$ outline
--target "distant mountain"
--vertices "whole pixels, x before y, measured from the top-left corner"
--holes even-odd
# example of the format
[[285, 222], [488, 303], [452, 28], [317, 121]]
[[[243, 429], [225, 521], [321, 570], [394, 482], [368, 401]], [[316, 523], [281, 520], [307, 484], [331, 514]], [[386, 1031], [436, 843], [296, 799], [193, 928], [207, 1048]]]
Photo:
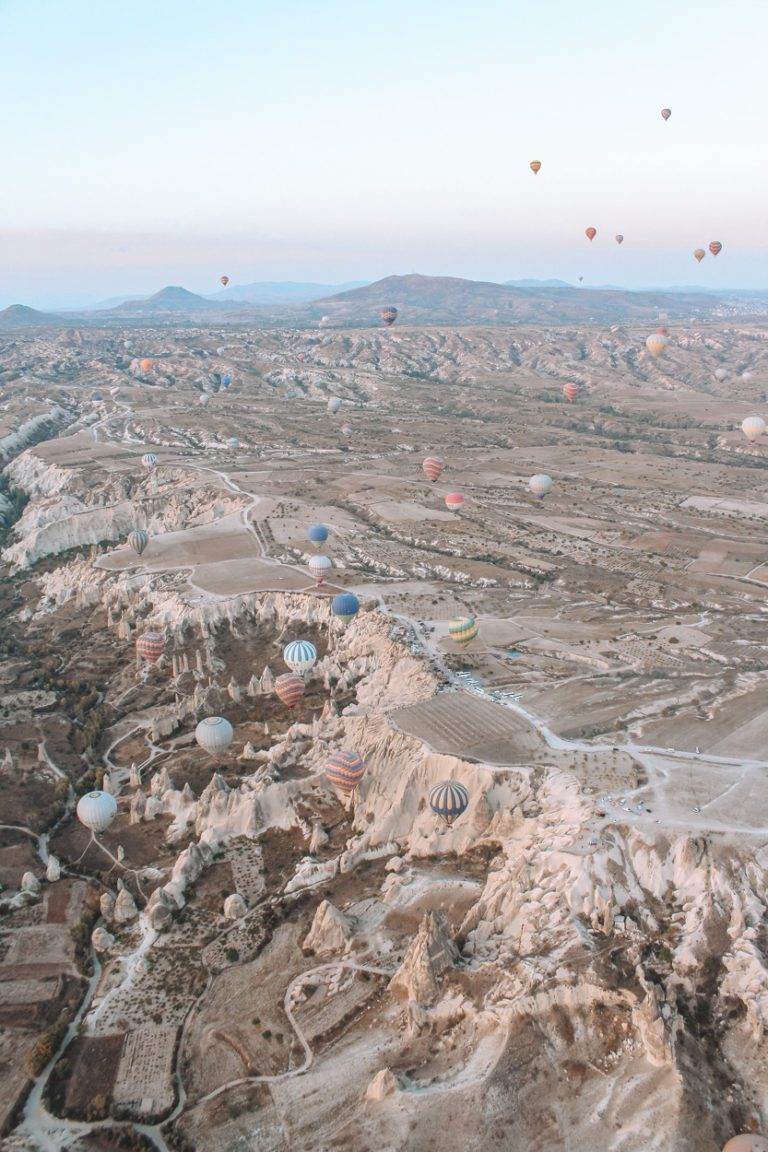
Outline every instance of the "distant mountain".
[[65, 322], [63, 318], [57, 315], [39, 311], [24, 305], [16, 304], [8, 307], [0, 312], [0, 329], [27, 327], [33, 327], [51, 325], [59, 325]]
[[153, 317], [165, 315], [197, 315], [201, 313], [220, 312], [226, 310], [226, 304], [197, 295], [179, 286], [168, 286], [146, 299], [129, 300], [108, 311], [113, 315], [117, 314], [140, 317]]
[[569, 287], [523, 288], [494, 283], [447, 277], [413, 275], [391, 276], [364, 287], [340, 293], [306, 306], [302, 313], [312, 322], [326, 315], [331, 324], [361, 326], [379, 323], [378, 310], [391, 305], [399, 308], [399, 324], [506, 324], [524, 322], [552, 324], [585, 322], [656, 321], [661, 309], [671, 318], [708, 315], [716, 305], [716, 299], [702, 294], [645, 293], [622, 291], [590, 291]]
[[529, 288], [542, 288], [546, 287], [557, 288], [571, 288], [575, 286], [559, 279], [546, 279], [542, 280], [541, 279], [522, 279], [512, 280], [504, 282], [504, 286], [510, 287]]
[[230, 286], [220, 292], [214, 294], [210, 299], [225, 302], [249, 303], [256, 305], [269, 305], [287, 303], [300, 303], [309, 302], [339, 292], [364, 286], [368, 281], [356, 281], [336, 285], [298, 282], [256, 282], [251, 284]]

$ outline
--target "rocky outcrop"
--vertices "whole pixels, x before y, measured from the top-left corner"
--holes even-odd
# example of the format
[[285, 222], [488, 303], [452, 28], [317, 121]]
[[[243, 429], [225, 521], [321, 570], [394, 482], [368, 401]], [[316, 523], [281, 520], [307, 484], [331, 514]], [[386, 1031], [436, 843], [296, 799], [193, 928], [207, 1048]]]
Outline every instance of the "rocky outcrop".
[[325, 956], [343, 952], [351, 941], [353, 934], [351, 921], [328, 900], [323, 900], [317, 909], [309, 932], [303, 941], [302, 948], [318, 956]]
[[411, 943], [401, 964], [389, 983], [389, 990], [410, 1003], [425, 1007], [432, 1005], [440, 995], [443, 975], [457, 962], [458, 951], [449, 933], [443, 913], [430, 911], [425, 914], [418, 931]]

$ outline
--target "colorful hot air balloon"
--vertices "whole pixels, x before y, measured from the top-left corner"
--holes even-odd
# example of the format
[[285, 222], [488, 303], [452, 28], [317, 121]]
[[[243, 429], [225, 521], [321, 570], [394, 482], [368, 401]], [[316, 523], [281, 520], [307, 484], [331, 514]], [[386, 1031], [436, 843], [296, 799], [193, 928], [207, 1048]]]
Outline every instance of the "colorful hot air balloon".
[[741, 426], [743, 431], [749, 442], [754, 442], [760, 438], [766, 431], [766, 422], [759, 416], [751, 416], [744, 419]]
[[148, 534], [143, 529], [136, 529], [129, 534], [128, 539], [129, 546], [140, 556], [146, 548], [149, 540]]
[[153, 363], [152, 359], [144, 358], [139, 361], [139, 369], [142, 375], [146, 375], [150, 373], [153, 367]]
[[530, 167], [534, 174], [538, 173], [542, 166], [541, 162], [537, 160], [530, 161]]
[[536, 474], [529, 479], [528, 487], [532, 494], [539, 499], [543, 499], [553, 487], [553, 482], [552, 478], [545, 474]]
[[308, 565], [310, 573], [318, 586], [323, 583], [328, 573], [332, 567], [332, 562], [326, 555], [318, 554], [310, 558]]
[[328, 410], [331, 415], [335, 415], [340, 409], [343, 401], [337, 397], [333, 397], [328, 400], [327, 407]]
[[706, 254], [704, 249], [700, 248], [696, 248], [693, 253], [695, 260], [700, 263], [704, 258]]
[[323, 524], [313, 524], [308, 530], [307, 534], [308, 538], [312, 543], [319, 544], [323, 543], [328, 539], [329, 529]]
[[398, 309], [392, 306], [383, 308], [380, 312], [380, 317], [383, 323], [387, 326], [392, 326], [396, 321], [398, 314]]
[[477, 636], [479, 631], [479, 627], [474, 617], [470, 615], [451, 620], [449, 624], [449, 634], [451, 639], [456, 643], [463, 647], [472, 642]]
[[617, 243], [617, 244], [621, 245], [623, 243], [624, 239], [624, 238], [623, 234], [616, 234], [615, 239]]
[[331, 612], [345, 623], [347, 623], [352, 620], [358, 612], [360, 606], [358, 598], [353, 593], [347, 592], [336, 594], [331, 603]]
[[138, 659], [143, 662], [153, 664], [157, 663], [164, 652], [165, 648], [165, 636], [162, 632], [156, 631], [147, 631], [138, 636], [136, 642], [136, 650]]
[[469, 793], [464, 785], [455, 781], [443, 781], [432, 788], [429, 795], [429, 803], [433, 812], [445, 822], [448, 827], [465, 811], [469, 803]]
[[226, 718], [214, 716], [202, 719], [197, 725], [195, 731], [195, 739], [198, 745], [211, 756], [221, 755], [228, 747], [232, 741], [234, 734], [232, 726]]
[[149, 471], [153, 470], [156, 466], [158, 462], [158, 457], [153, 453], [147, 453], [142, 456], [141, 461], [142, 466]]
[[661, 114], [662, 118], [666, 121], [671, 117], [671, 109], [666, 107], [661, 109]]
[[281, 702], [289, 708], [293, 708], [304, 695], [306, 686], [304, 680], [294, 672], [280, 674], [275, 681], [275, 692]]
[[563, 395], [568, 402], [574, 402], [579, 395], [580, 389], [578, 384], [572, 382], [568, 382], [563, 385]]
[[652, 357], [657, 358], [663, 353], [669, 342], [666, 334], [657, 332], [648, 336], [646, 340], [646, 347], [649, 353]]
[[104, 832], [112, 823], [117, 813], [117, 803], [114, 797], [108, 792], [101, 790], [95, 790], [85, 794], [78, 800], [76, 811], [78, 820], [94, 834]]
[[283, 659], [292, 672], [298, 675], [306, 675], [315, 665], [317, 658], [317, 650], [311, 642], [304, 640], [297, 640], [289, 643], [283, 650]]
[[446, 494], [445, 500], [446, 507], [451, 511], [458, 511], [463, 506], [465, 499], [463, 495], [459, 493], [454, 492]]
[[226, 287], [230, 281], [229, 275], [222, 275], [220, 278], [220, 282], [222, 286]]
[[717, 256], [722, 249], [722, 243], [716, 240], [709, 243], [709, 250], [713, 256]]
[[360, 784], [366, 772], [366, 764], [357, 753], [342, 750], [338, 750], [331, 754], [324, 768], [324, 775], [329, 784], [339, 791], [351, 795]]
[[593, 227], [586, 227], [585, 234], [591, 243], [595, 237], [598, 231]]
[[437, 481], [445, 468], [445, 463], [441, 458], [429, 456], [423, 462], [422, 469], [426, 477], [433, 483]]

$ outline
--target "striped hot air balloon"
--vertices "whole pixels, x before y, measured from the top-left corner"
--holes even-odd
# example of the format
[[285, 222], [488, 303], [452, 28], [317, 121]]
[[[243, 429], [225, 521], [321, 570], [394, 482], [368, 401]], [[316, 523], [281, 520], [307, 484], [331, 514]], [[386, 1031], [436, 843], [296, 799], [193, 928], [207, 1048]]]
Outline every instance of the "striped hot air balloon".
[[423, 462], [422, 469], [426, 477], [433, 483], [437, 481], [445, 468], [445, 462], [439, 457], [428, 456]]
[[308, 538], [312, 543], [319, 544], [323, 543], [327, 540], [329, 533], [329, 529], [323, 524], [314, 524], [309, 527], [307, 534]]
[[386, 326], [392, 326], [395, 322], [398, 315], [398, 308], [391, 306], [382, 309], [379, 314], [382, 321]]
[[147, 532], [141, 529], [136, 529], [129, 534], [127, 540], [129, 546], [140, 556], [147, 547], [149, 538]]
[[568, 402], [574, 402], [579, 395], [580, 389], [578, 384], [571, 382], [567, 382], [563, 387], [562, 391], [565, 398]]
[[528, 486], [531, 493], [539, 499], [543, 499], [553, 487], [553, 481], [547, 474], [536, 474], [529, 479]]
[[585, 229], [585, 234], [590, 241], [593, 241], [597, 233], [597, 229], [591, 226]]
[[366, 764], [357, 753], [343, 750], [339, 750], [331, 754], [324, 768], [324, 775], [329, 784], [338, 790], [348, 795], [352, 794], [361, 782], [366, 772]]
[[670, 108], [666, 107], [661, 109], [661, 114], [662, 118], [666, 121], [671, 117], [672, 113]]
[[709, 250], [713, 256], [717, 256], [723, 248], [722, 243], [716, 240], [709, 243]]
[[446, 494], [445, 500], [446, 507], [451, 511], [458, 511], [463, 506], [465, 499], [463, 495], [459, 493], [454, 492]]
[[317, 650], [311, 642], [304, 640], [297, 640], [289, 643], [283, 650], [283, 659], [292, 672], [302, 676], [308, 673], [315, 665], [317, 658]]
[[306, 686], [304, 680], [294, 672], [279, 675], [275, 682], [275, 692], [281, 702], [289, 708], [293, 708], [304, 695]]
[[465, 786], [455, 781], [443, 781], [434, 786], [430, 792], [429, 801], [432, 811], [438, 816], [450, 827], [455, 819], [462, 815], [468, 806], [469, 800], [469, 793]]
[[140, 661], [153, 664], [158, 662], [165, 649], [165, 635], [158, 631], [147, 631], [139, 636], [136, 641], [136, 647], [137, 655]]
[[449, 626], [449, 634], [451, 638], [456, 643], [463, 647], [472, 642], [477, 636], [479, 631], [479, 627], [474, 617], [470, 615], [457, 618], [450, 621]]
[[345, 623], [350, 622], [358, 612], [360, 606], [358, 598], [352, 593], [348, 592], [344, 592], [336, 595], [331, 602], [331, 612]]
[[228, 747], [232, 741], [234, 734], [232, 726], [226, 718], [217, 716], [203, 718], [197, 725], [195, 731], [195, 739], [198, 745], [211, 756], [222, 754]]
[[143, 467], [149, 471], [153, 470], [156, 466], [158, 462], [157, 456], [153, 453], [147, 453], [142, 456], [141, 461]]
[[332, 561], [325, 555], [319, 554], [311, 557], [308, 564], [310, 573], [318, 586], [322, 585], [328, 573], [332, 567]]
[[534, 174], [538, 174], [542, 166], [541, 162], [537, 160], [532, 160], [529, 165]]

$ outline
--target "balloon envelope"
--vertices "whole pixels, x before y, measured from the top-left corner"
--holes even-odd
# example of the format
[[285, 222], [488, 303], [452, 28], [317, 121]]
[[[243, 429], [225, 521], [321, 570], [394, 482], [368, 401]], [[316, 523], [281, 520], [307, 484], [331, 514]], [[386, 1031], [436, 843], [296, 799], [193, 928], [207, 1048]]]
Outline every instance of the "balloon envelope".
[[465, 646], [472, 642], [477, 636], [479, 631], [479, 627], [474, 617], [470, 615], [451, 620], [449, 624], [449, 634], [452, 640], [461, 646]]
[[729, 1140], [723, 1148], [723, 1152], [768, 1152], [768, 1139], [758, 1134], [741, 1134]]
[[704, 249], [700, 248], [694, 249], [693, 255], [697, 262], [701, 262], [704, 258], [706, 254]]
[[146, 548], [149, 540], [148, 535], [143, 529], [136, 529], [129, 534], [128, 539], [129, 546], [140, 556]]
[[423, 462], [422, 469], [426, 477], [432, 482], [435, 483], [442, 473], [445, 467], [445, 463], [441, 458], [429, 456]]
[[762, 417], [756, 416], [752, 416], [744, 419], [741, 426], [742, 430], [749, 441], [753, 442], [760, 438], [766, 431], [766, 424]]
[[322, 543], [327, 540], [329, 533], [329, 529], [323, 524], [313, 524], [308, 530], [307, 534], [310, 541], [314, 543]]
[[563, 394], [567, 401], [571, 402], [575, 401], [579, 394], [580, 390], [579, 385], [572, 382], [567, 382], [563, 387]]
[[317, 659], [317, 650], [311, 642], [304, 640], [297, 640], [289, 643], [283, 650], [283, 659], [291, 671], [299, 675], [303, 675], [309, 672], [315, 664]]
[[322, 554], [311, 556], [308, 565], [310, 573], [318, 584], [322, 584], [332, 565], [331, 559]]
[[82, 796], [78, 802], [76, 811], [78, 819], [85, 827], [95, 833], [103, 832], [107, 829], [114, 819], [117, 813], [117, 803], [115, 799], [110, 793], [100, 790], [94, 790]]
[[541, 162], [537, 160], [530, 161], [530, 167], [534, 174], [538, 173], [542, 166]]
[[536, 474], [530, 478], [528, 485], [529, 489], [533, 495], [540, 499], [547, 495], [553, 486], [553, 480], [547, 474]]
[[153, 453], [147, 453], [142, 456], [141, 461], [144, 468], [151, 470], [155, 468], [158, 462], [157, 456]]
[[336, 397], [333, 397], [329, 399], [327, 406], [329, 412], [334, 415], [338, 412], [341, 406], [342, 402], [340, 398]]
[[615, 239], [617, 243], [617, 244], [621, 245], [623, 243], [624, 239], [624, 238], [623, 234], [616, 234]]
[[665, 107], [661, 110], [661, 114], [662, 118], [666, 121], [671, 117], [671, 109]]
[[596, 228], [590, 226], [585, 230], [585, 234], [590, 241], [593, 241], [594, 237], [596, 236], [597, 232]]
[[340, 750], [331, 754], [324, 768], [324, 774], [327, 781], [335, 788], [347, 794], [352, 794], [365, 775], [366, 765], [360, 756], [354, 752]]
[[716, 240], [709, 243], [709, 250], [713, 256], [717, 256], [722, 249], [722, 243]]
[[206, 717], [197, 724], [195, 731], [195, 739], [199, 746], [208, 753], [213, 756], [224, 752], [231, 742], [234, 734], [232, 726], [224, 717]]
[[465, 501], [463, 494], [453, 492], [455, 493], [448, 493], [445, 497], [445, 503], [448, 509], [452, 511], [456, 511], [461, 508]]
[[454, 820], [463, 814], [469, 804], [469, 793], [465, 786], [455, 781], [444, 781], [434, 786], [431, 790], [429, 796], [431, 810], [450, 826]]
[[360, 606], [358, 598], [352, 593], [347, 592], [338, 594], [334, 597], [331, 603], [331, 609], [333, 614], [345, 622], [351, 621], [358, 612]]
[[279, 675], [275, 682], [275, 692], [278, 697], [287, 707], [291, 708], [295, 706], [303, 696], [305, 691], [305, 682], [300, 676], [293, 672]]
[[148, 663], [157, 663], [164, 652], [165, 648], [165, 637], [164, 633], [157, 631], [147, 631], [138, 637], [136, 641], [136, 649], [138, 658], [142, 661]]
[[668, 342], [667, 336], [662, 333], [656, 333], [648, 336], [646, 340], [646, 347], [650, 355], [655, 358], [659, 357], [667, 346]]
[[148, 358], [144, 358], [139, 361], [139, 368], [142, 374], [147, 374], [152, 370], [153, 366], [153, 361]]
[[225, 288], [228, 284], [230, 279], [228, 275], [222, 275], [220, 278], [220, 282]]
[[391, 306], [383, 308], [380, 312], [380, 317], [385, 325], [390, 326], [394, 324], [398, 315], [398, 309]]

